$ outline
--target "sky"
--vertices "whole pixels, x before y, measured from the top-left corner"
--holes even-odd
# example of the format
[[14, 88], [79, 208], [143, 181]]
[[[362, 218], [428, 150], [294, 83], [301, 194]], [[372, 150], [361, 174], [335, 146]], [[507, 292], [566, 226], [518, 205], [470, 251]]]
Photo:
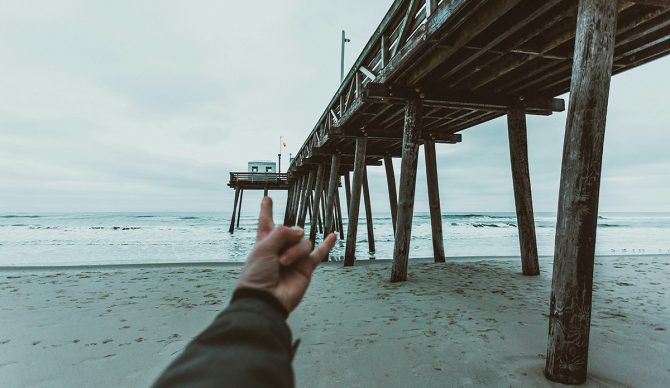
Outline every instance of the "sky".
[[[240, 2], [227, 0], [175, 1], [22, 1], [0, 0], [0, 212], [139, 211], [231, 211], [234, 192], [227, 185], [229, 171], [245, 171], [248, 159], [276, 159], [280, 135], [288, 141], [283, 164], [288, 165], [287, 153], [296, 153], [339, 85], [340, 32], [344, 28], [352, 42], [347, 45], [346, 64], [351, 66], [390, 5], [391, 0], [297, 0]], [[601, 211], [670, 211], [670, 111], [668, 101], [670, 57], [614, 77], [611, 88], [601, 190]], [[437, 146], [441, 203], [444, 212], [513, 211], [514, 206], [505, 117], [464, 131], [462, 144]], [[529, 158], [535, 211], [556, 212], [565, 121], [564, 112], [548, 117], [528, 116]], [[369, 169], [373, 200], [373, 212], [389, 212], [383, 166]], [[427, 211], [425, 169], [420, 153], [415, 211]], [[247, 193], [243, 211], [256, 212], [262, 193]], [[284, 207], [285, 193], [274, 194], [279, 207]], [[400, 161], [395, 162], [397, 179]]]

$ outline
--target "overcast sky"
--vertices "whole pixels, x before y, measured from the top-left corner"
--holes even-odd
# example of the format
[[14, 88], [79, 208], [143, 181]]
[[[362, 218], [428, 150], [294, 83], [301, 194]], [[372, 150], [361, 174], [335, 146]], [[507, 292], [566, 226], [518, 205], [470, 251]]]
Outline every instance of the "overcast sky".
[[[290, 142], [286, 152], [296, 153], [338, 86], [340, 31], [346, 29], [350, 39], [346, 64], [351, 65], [392, 2], [388, 0], [178, 1], [0, 1], [0, 211], [230, 211], [233, 191], [226, 186], [229, 170], [245, 170], [248, 159], [276, 159], [280, 134]], [[666, 58], [615, 77], [612, 83], [601, 196], [601, 211], [670, 211], [670, 111], [668, 102], [670, 59]], [[505, 118], [464, 131], [461, 145], [438, 145], [439, 177], [443, 211], [512, 211], [514, 207]], [[556, 211], [565, 114], [548, 117], [529, 117], [530, 166], [536, 211]], [[389, 211], [382, 167], [370, 169], [374, 212]], [[427, 210], [423, 153], [419, 165], [416, 211]], [[255, 211], [260, 195], [246, 194], [245, 211]], [[285, 195], [275, 196], [282, 207]]]

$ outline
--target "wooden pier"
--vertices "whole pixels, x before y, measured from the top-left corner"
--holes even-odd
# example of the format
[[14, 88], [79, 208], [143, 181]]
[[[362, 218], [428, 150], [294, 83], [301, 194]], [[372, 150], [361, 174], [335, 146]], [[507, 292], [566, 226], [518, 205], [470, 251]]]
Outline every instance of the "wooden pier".
[[[526, 115], [546, 115], [565, 110], [565, 103], [555, 97], [570, 91], [561, 180], [552, 291], [550, 303], [549, 340], [545, 373], [548, 379], [564, 383], [582, 383], [586, 381], [596, 227], [605, 123], [610, 77], [670, 53], [670, 0], [395, 0], [290, 165], [288, 182], [289, 198], [284, 222], [288, 225], [304, 223], [304, 207], [311, 207], [313, 220], [324, 210], [325, 234], [341, 225], [341, 207], [336, 205], [340, 176], [345, 178], [348, 221], [344, 266], [354, 265], [360, 200], [364, 196], [371, 251], [374, 246], [365, 166], [385, 164], [395, 235], [395, 241], [391, 282], [406, 281], [407, 275], [419, 146], [424, 145], [435, 262], [444, 261], [444, 253], [435, 150], [436, 145], [461, 143], [461, 131], [507, 114], [510, 155], [520, 243], [521, 268], [524, 275], [539, 275], [528, 158]], [[396, 187], [391, 158], [401, 158], [400, 187]], [[313, 223], [310, 235], [313, 240], [316, 230]]]
[[229, 232], [234, 233], [236, 223], [239, 229], [239, 223], [241, 212], [243, 195], [245, 190], [264, 190], [264, 196], [268, 196], [269, 191], [282, 191], [289, 190], [290, 186], [289, 177], [289, 173], [274, 173], [252, 172], [231, 172], [228, 186], [235, 190], [235, 196]]

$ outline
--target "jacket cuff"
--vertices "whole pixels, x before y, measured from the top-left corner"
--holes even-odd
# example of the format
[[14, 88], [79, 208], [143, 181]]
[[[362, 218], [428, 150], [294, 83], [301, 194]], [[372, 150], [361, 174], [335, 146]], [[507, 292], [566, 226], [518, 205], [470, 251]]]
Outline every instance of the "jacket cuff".
[[275, 313], [281, 316], [282, 320], [286, 320], [288, 316], [288, 312], [286, 309], [276, 297], [267, 291], [249, 288], [241, 288], [234, 291], [230, 303], [231, 307], [235, 306], [235, 304], [263, 304], [269, 307]]

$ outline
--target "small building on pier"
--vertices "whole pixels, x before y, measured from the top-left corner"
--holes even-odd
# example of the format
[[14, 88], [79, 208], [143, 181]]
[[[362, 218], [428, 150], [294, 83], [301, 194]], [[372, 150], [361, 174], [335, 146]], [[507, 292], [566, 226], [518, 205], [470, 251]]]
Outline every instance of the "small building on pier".
[[275, 162], [269, 161], [257, 160], [259, 161], [252, 161], [248, 162], [248, 172], [253, 173], [275, 173], [277, 166]]

